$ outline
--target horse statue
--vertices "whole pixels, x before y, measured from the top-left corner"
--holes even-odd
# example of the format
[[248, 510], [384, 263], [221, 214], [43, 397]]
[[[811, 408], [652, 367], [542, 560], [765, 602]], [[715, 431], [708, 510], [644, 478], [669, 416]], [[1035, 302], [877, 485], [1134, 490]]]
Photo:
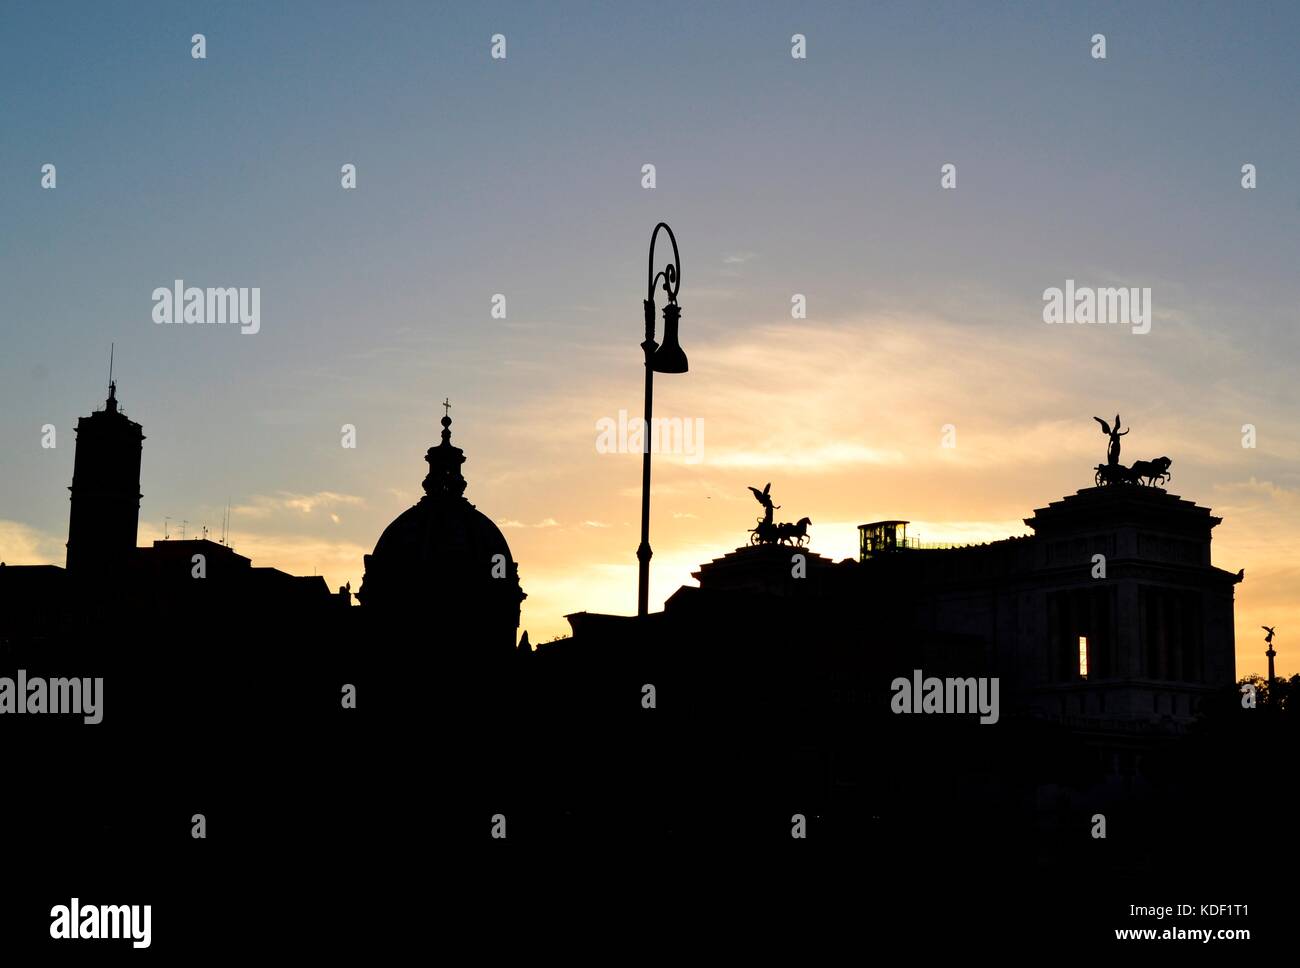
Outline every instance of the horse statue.
[[774, 505], [770, 493], [770, 481], [761, 491], [754, 487], [748, 487], [764, 510], [764, 516], [759, 519], [755, 528], [749, 529], [751, 545], [783, 544], [804, 546], [808, 543], [807, 528], [812, 522], [808, 517], [802, 518], [796, 523], [773, 523], [773, 512], [781, 506]]
[[776, 526], [779, 543], [795, 545], [802, 547], [808, 543], [807, 528], [813, 522], [807, 517], [802, 517], [796, 524], [782, 523]]
[[1163, 483], [1171, 479], [1170, 467], [1172, 463], [1171, 459], [1166, 456], [1149, 461], [1136, 461], [1130, 469], [1130, 474], [1137, 479], [1145, 478], [1148, 485], [1153, 486], [1159, 483]]
[[1155, 486], [1171, 480], [1172, 476], [1170, 470], [1172, 460], [1166, 456], [1149, 461], [1139, 460], [1130, 467], [1120, 464], [1105, 464], [1096, 466], [1095, 482], [1097, 486], [1127, 484], [1139, 485], [1144, 482], [1149, 486]]

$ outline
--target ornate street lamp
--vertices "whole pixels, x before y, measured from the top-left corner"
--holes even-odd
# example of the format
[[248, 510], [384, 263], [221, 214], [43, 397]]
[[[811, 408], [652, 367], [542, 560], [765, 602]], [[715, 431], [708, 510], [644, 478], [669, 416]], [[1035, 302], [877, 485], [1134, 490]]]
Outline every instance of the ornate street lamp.
[[[675, 236], [667, 223], [656, 224], [651, 238], [647, 274], [647, 295], [644, 301], [645, 339], [641, 344], [645, 359], [641, 535], [637, 553], [639, 566], [638, 601], [638, 617], [648, 614], [649, 564], [652, 552], [649, 542], [649, 531], [653, 373], [685, 373], [688, 369], [688, 361], [678, 342], [680, 308], [676, 302], [680, 279], [680, 260]], [[656, 274], [654, 270], [654, 252], [656, 239], [661, 229], [667, 233], [673, 249], [672, 261]], [[664, 343], [660, 345], [655, 342], [655, 288], [660, 279], [668, 300], [664, 308]]]

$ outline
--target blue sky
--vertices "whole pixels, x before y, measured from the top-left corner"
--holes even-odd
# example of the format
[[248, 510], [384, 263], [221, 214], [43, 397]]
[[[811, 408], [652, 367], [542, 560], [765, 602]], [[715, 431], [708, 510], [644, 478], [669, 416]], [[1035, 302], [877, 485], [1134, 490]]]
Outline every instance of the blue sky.
[[[595, 421], [640, 406], [640, 302], [649, 229], [666, 219], [681, 242], [683, 335], [693, 372], [658, 384], [659, 412], [706, 420], [706, 460], [656, 463], [654, 598], [662, 601], [700, 563], [739, 543], [754, 514], [745, 485], [769, 480], [815, 520], [814, 545], [849, 554], [853, 524], [878, 517], [913, 517], [936, 537], [1005, 535], [1033, 508], [1087, 483], [1105, 448], [1091, 415], [1126, 415], [1125, 457], [1174, 456], [1176, 491], [1224, 514], [1215, 560], [1254, 579], [1239, 588], [1240, 628], [1294, 618], [1300, 441], [1296, 432], [1300, 230], [1299, 9], [1293, 4], [524, 4], [54, 3], [0, 7], [0, 523], [0, 558], [62, 560], [75, 419], [103, 402], [109, 342], [115, 342], [121, 403], [146, 428], [141, 541], [171, 518], [216, 524], [229, 497], [237, 546], [264, 563], [358, 583], [361, 559], [387, 521], [416, 498], [443, 397], [450, 397], [474, 502], [506, 527], [530, 595], [523, 620], [535, 639], [563, 631], [564, 611], [628, 611], [634, 605], [637, 460], [595, 453]], [[1153, 288], [1153, 332], [1043, 325], [1041, 293], [1066, 281]], [[262, 331], [154, 325], [150, 293], [180, 277], [190, 285], [261, 287]], [[960, 434], [956, 451], [937, 453], [938, 427], [952, 421]], [[957, 164], [957, 189], [939, 189], [939, 165]], [[340, 189], [342, 164], [358, 165], [358, 189]], [[808, 319], [790, 319], [791, 294], [807, 295]], [[790, 58], [791, 34], [807, 35], [807, 60]], [[358, 448], [339, 447], [341, 424], [358, 427]], [[42, 164], [57, 165], [58, 188], [40, 189]], [[1107, 35], [1107, 59], [1088, 56], [1093, 33]], [[1239, 446], [1245, 422], [1259, 427], [1259, 448]], [[1258, 166], [1258, 188], [1240, 188], [1243, 163]], [[39, 448], [44, 423], [57, 425], [59, 447]], [[191, 34], [206, 35], [207, 59], [190, 58]], [[492, 294], [508, 297], [507, 319], [490, 318]], [[488, 57], [494, 33], [506, 35], [506, 60]], [[645, 163], [656, 165], [656, 188], [640, 187]]]

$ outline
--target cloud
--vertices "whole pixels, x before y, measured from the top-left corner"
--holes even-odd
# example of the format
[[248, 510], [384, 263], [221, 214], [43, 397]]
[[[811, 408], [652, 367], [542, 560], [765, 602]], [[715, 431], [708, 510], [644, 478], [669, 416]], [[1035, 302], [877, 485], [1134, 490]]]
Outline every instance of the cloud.
[[[705, 323], [683, 335], [692, 371], [656, 384], [656, 415], [705, 421], [703, 461], [692, 465], [680, 455], [655, 454], [652, 492], [652, 608], [685, 582], [698, 565], [744, 544], [759, 511], [745, 487], [772, 480], [782, 521], [811, 517], [812, 549], [836, 560], [857, 555], [857, 524], [885, 518], [911, 518], [910, 534], [925, 543], [978, 543], [1026, 533], [1022, 518], [1053, 500], [1092, 484], [1094, 465], [1105, 460], [1106, 441], [1091, 418], [1121, 412], [1134, 430], [1124, 439], [1123, 460], [1170, 455], [1176, 490], [1226, 518], [1215, 534], [1215, 561], [1231, 571], [1246, 566], [1248, 579], [1238, 590], [1239, 643], [1247, 650], [1245, 617], [1282, 607], [1286, 578], [1300, 563], [1287, 547], [1300, 548], [1300, 500], [1295, 493], [1297, 438], [1285, 382], [1242, 379], [1242, 349], [1222, 327], [1174, 320], [1142, 337], [1104, 327], [1068, 329], [1041, 324], [1037, 296], [1024, 307], [990, 310], [982, 292], [948, 292], [941, 313], [904, 309], [795, 321], [779, 299], [766, 317], [740, 327]], [[583, 609], [629, 613], [635, 609], [636, 563], [627, 535], [638, 524], [641, 456], [597, 454], [595, 420], [613, 413], [640, 414], [643, 377], [624, 343], [595, 336], [580, 346], [584, 364], [582, 381], [543, 374], [529, 396], [477, 417], [471, 483], [476, 504], [505, 527], [525, 585], [524, 622], [536, 641], [565, 630], [563, 614]], [[1259, 448], [1242, 449], [1240, 426], [1247, 421], [1260, 426]], [[751, 254], [737, 252], [730, 266], [740, 273]], [[954, 426], [956, 447], [943, 447], [946, 424]]]
[[8, 564], [63, 564], [66, 556], [65, 536], [50, 534], [16, 521], [0, 520], [0, 560]]
[[[270, 518], [279, 513], [287, 511], [310, 514], [317, 510], [330, 509], [347, 506], [364, 507], [366, 503], [362, 497], [329, 491], [322, 491], [311, 494], [303, 494], [281, 491], [274, 495], [252, 495], [249, 503], [231, 507], [231, 515], [261, 520]], [[331, 518], [338, 522], [337, 516], [332, 513]]]

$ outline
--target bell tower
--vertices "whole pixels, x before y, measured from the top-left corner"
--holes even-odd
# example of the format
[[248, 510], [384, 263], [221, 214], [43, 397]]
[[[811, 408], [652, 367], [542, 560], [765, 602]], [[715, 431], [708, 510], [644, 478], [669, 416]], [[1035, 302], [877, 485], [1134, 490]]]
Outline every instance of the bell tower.
[[129, 561], [136, 547], [140, 501], [140, 476], [143, 436], [141, 425], [129, 419], [118, 408], [115, 383], [110, 381], [105, 409], [78, 419], [73, 478], [70, 488], [71, 504], [66, 563], [68, 571], [87, 573], [103, 569], [105, 574]]

